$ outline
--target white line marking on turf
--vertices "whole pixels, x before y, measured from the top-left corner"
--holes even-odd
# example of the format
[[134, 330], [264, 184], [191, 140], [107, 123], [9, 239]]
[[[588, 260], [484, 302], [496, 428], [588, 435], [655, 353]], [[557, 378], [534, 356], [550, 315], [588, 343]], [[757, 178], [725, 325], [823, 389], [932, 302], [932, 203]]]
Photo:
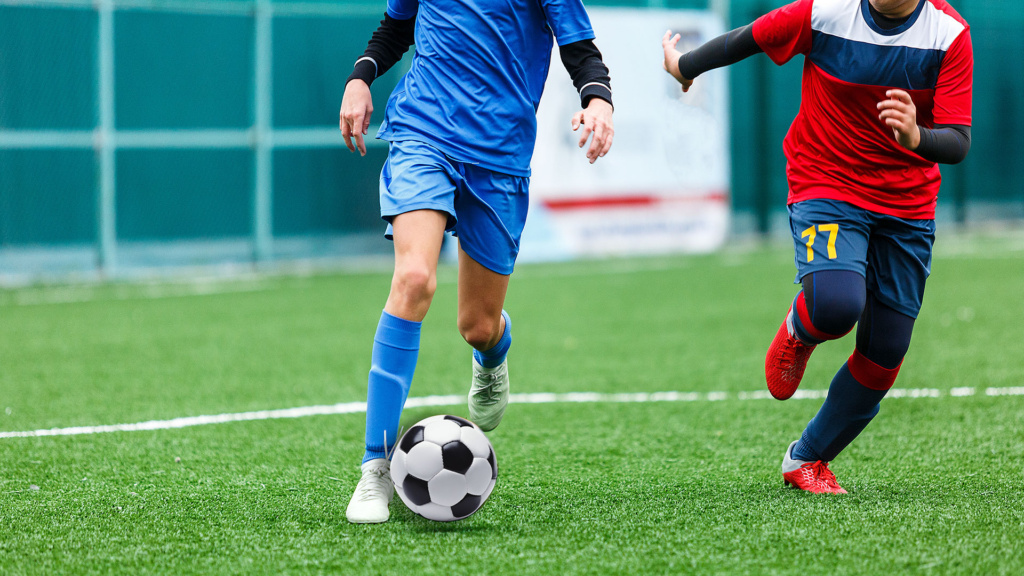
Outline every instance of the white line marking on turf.
[[184, 297], [242, 293], [262, 291], [269, 289], [269, 284], [256, 280], [212, 280], [198, 279], [190, 282], [133, 284], [115, 285], [109, 288], [91, 285], [79, 286], [63, 286], [14, 290], [6, 293], [0, 291], [0, 305], [31, 306], [93, 302], [98, 301], [148, 300]]
[[[171, 429], [244, 421], [299, 418], [322, 415], [365, 413], [366, 402], [350, 402], [337, 404], [188, 417], [123, 424], [56, 428], [27, 431], [0, 431], [0, 439], [25, 437], [68, 436], [117, 432], [129, 432]], [[766, 390], [733, 392], [718, 391], [705, 393], [672, 391], [649, 393], [622, 393], [616, 394], [585, 392], [567, 393], [535, 393], [511, 395], [511, 402], [519, 404], [583, 403], [717, 402], [727, 400], [764, 400], [772, 398]], [[948, 393], [929, 388], [891, 390], [886, 399], [917, 398], [966, 397], [975, 395], [974, 387], [952, 388]], [[405, 406], [411, 408], [454, 406], [463, 404], [466, 400], [463, 394], [409, 398]], [[989, 388], [985, 389], [985, 396], [1024, 396], [1024, 387]], [[794, 394], [793, 399], [824, 399], [828, 390], [799, 390]]]
[[988, 396], [1015, 396], [1024, 395], [1024, 387], [991, 388], [986, 388], [985, 393]]

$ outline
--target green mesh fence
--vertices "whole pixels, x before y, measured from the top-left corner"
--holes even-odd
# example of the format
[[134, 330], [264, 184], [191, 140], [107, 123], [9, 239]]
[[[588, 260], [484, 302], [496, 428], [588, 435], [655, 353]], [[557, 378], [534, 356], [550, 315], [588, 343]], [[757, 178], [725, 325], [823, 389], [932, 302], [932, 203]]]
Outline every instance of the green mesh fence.
[[[383, 12], [381, 1], [152, 0], [0, 0], [0, 275], [72, 271], [118, 273], [137, 267], [218, 260], [245, 262], [387, 250], [377, 212], [377, 177], [386, 149], [377, 144], [364, 159], [345, 152], [335, 126], [345, 78]], [[1024, 163], [1018, 160], [1024, 145], [1024, 79], [1019, 69], [1024, 56], [1024, 6], [1003, 0], [965, 0], [953, 3], [972, 24], [976, 60], [974, 150], [964, 165], [944, 169], [947, 180], [940, 201], [940, 213], [948, 219], [1024, 218]], [[799, 105], [800, 63], [778, 68], [762, 57], [743, 62], [732, 68], [732, 197], [739, 231], [778, 227], [787, 192], [781, 142]], [[771, 0], [711, 1], [712, 8], [728, 11], [732, 26], [743, 25], [783, 2]], [[587, 5], [706, 9], [706, 0], [602, 0]], [[393, 72], [374, 83], [375, 108], [380, 111], [401, 72]]]

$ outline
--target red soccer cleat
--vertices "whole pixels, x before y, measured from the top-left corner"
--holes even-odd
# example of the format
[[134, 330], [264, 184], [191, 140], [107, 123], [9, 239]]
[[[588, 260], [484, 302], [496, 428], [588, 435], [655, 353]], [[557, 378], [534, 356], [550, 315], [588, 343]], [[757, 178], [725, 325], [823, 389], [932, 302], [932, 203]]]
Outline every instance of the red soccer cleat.
[[765, 371], [767, 386], [773, 397], [780, 400], [786, 400], [794, 394], [800, 383], [810, 356], [816, 346], [805, 344], [790, 333], [788, 327], [789, 313], [780, 327], [768, 350], [765, 361]]
[[796, 442], [793, 442], [786, 451], [782, 466], [783, 478], [785, 486], [789, 486], [816, 494], [826, 493], [839, 494], [847, 494], [846, 490], [839, 486], [835, 477], [829, 467], [829, 462], [818, 461], [812, 462], [791, 459], [791, 451]]

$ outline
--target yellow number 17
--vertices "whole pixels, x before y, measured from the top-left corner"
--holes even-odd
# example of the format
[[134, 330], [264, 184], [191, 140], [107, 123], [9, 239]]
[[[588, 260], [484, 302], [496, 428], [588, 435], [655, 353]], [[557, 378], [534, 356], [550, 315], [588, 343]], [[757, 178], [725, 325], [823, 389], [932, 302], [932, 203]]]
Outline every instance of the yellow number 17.
[[835, 247], [839, 229], [838, 224], [821, 224], [823, 225], [811, 226], [802, 232], [801, 238], [807, 238], [806, 244], [807, 250], [807, 262], [813, 261], [814, 257], [813, 245], [818, 231], [829, 233], [827, 248], [828, 259], [835, 259], [837, 255]]

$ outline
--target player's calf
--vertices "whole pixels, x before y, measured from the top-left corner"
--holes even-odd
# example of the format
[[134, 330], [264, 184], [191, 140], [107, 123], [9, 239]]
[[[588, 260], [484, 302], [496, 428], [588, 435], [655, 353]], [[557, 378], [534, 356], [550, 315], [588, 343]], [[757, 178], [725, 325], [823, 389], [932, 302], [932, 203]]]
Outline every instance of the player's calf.
[[860, 434], [879, 412], [879, 404], [893, 384], [900, 368], [887, 369], [877, 364], [863, 355], [859, 350], [855, 350], [849, 359], [833, 378], [826, 400], [813, 419], [809, 422], [800, 439], [792, 448], [791, 453], [794, 459], [809, 461], [832, 461]]

